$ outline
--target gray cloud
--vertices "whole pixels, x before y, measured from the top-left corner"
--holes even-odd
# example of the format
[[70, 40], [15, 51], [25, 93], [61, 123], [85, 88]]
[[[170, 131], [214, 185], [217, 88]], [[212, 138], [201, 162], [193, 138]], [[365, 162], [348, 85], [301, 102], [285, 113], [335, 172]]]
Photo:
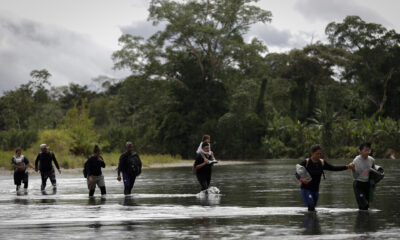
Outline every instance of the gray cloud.
[[72, 82], [83, 84], [91, 84], [92, 79], [100, 75], [110, 75], [119, 74], [112, 71], [111, 50], [106, 49], [97, 45], [88, 37], [60, 28], [31, 21], [0, 13], [0, 92], [14, 88], [30, 80], [29, 73], [35, 69], [47, 69], [52, 75], [51, 82], [53, 86], [66, 85]]
[[161, 23], [155, 26], [153, 26], [152, 22], [146, 21], [138, 21], [131, 24], [131, 25], [120, 27], [120, 31], [121, 30], [123, 34], [130, 34], [136, 36], [140, 36], [146, 39], [148, 38], [155, 33], [160, 30], [163, 30], [165, 27], [165, 25]]
[[327, 1], [315, 0], [297, 0], [294, 6], [295, 10], [298, 10], [304, 17], [310, 21], [322, 20], [323, 21], [339, 21], [343, 20], [346, 16], [353, 15], [358, 15], [366, 21], [376, 22], [385, 25], [389, 25], [388, 21], [381, 16], [376, 12], [366, 7], [362, 6], [358, 4], [353, 0], [331, 0]]
[[291, 44], [289, 42], [292, 37], [291, 31], [287, 30], [280, 30], [268, 24], [258, 24], [254, 26], [250, 30], [249, 34], [258, 36], [261, 39], [265, 41], [268, 46], [286, 47], [287, 46]]
[[271, 51], [286, 51], [295, 48], [301, 48], [312, 42], [317, 40], [315, 35], [314, 37], [312, 33], [302, 32], [294, 33], [286, 29], [282, 30], [278, 29], [272, 25], [266, 24], [257, 24], [252, 27], [247, 35], [249, 37], [253, 37], [255, 36], [261, 40], [263, 40], [269, 49]]

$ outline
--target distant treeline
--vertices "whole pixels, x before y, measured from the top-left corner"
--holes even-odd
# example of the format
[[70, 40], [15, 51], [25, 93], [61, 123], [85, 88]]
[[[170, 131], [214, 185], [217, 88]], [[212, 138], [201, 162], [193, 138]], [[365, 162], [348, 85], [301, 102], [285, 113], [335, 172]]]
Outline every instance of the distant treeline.
[[271, 12], [259, 8], [246, 1], [187, 1], [183, 3], [162, 0], [150, 2], [149, 19], [155, 23], [163, 23], [165, 29], [156, 33], [146, 40], [138, 36], [124, 35], [119, 40], [121, 48], [112, 55], [116, 68], [129, 68], [133, 74], [122, 81], [99, 76], [97, 80], [102, 86], [101, 91], [94, 91], [85, 86], [74, 84], [61, 87], [51, 87], [49, 81], [51, 75], [46, 69], [31, 71], [31, 81], [14, 90], [5, 92], [0, 99], [0, 148], [8, 150], [19, 146], [26, 148], [43, 141], [52, 142], [76, 155], [89, 154], [94, 144], [101, 144], [103, 151], [110, 152], [123, 149], [125, 141], [130, 140], [134, 142], [136, 150], [143, 153], [180, 155], [184, 158], [192, 158], [203, 134], [211, 134], [212, 149], [218, 158], [296, 158], [305, 156], [313, 143], [323, 144], [326, 157], [353, 157], [357, 152], [357, 146], [364, 141], [372, 141], [375, 157], [395, 156], [400, 150], [400, 35], [378, 24], [368, 23], [356, 16], [348, 16], [342, 22], [329, 24], [325, 30], [329, 43], [313, 43], [301, 49], [294, 49], [286, 53], [267, 53], [267, 49], [263, 42], [255, 38], [250, 42], [246, 42], [243, 37], [254, 23], [268, 23], [271, 19]]

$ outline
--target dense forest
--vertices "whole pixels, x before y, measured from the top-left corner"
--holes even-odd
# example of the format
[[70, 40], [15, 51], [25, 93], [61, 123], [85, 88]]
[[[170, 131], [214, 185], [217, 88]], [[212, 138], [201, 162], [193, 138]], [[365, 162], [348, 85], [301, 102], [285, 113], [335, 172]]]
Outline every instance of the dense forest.
[[254, 23], [269, 24], [273, 14], [254, 5], [255, 0], [222, 0], [218, 1], [194, 0], [188, 1], [152, 0], [149, 9], [149, 21], [166, 27], [146, 39], [139, 36], [123, 35], [119, 38], [120, 49], [112, 54], [115, 69], [125, 68], [131, 70], [131, 76], [121, 80], [100, 77], [95, 80], [101, 85], [101, 90], [96, 91], [72, 82], [69, 86], [51, 86], [51, 70], [42, 69], [33, 70], [30, 75], [30, 81], [13, 90], [4, 92], [0, 99], [0, 150], [12, 150], [19, 146], [27, 149], [40, 142], [56, 145], [75, 155], [88, 155], [95, 144], [99, 144], [105, 152], [122, 151], [125, 141], [130, 140], [134, 142], [136, 150], [142, 153], [179, 155], [186, 159], [192, 159], [203, 134], [210, 134], [213, 151], [218, 158], [228, 159], [275, 158], [296, 158], [305, 156], [313, 143], [323, 144], [325, 156], [333, 158], [345, 157], [349, 158], [357, 154], [357, 146], [364, 141], [372, 141], [375, 157], [395, 157], [400, 151], [400, 35], [378, 24], [366, 22], [357, 16], [348, 16], [341, 22], [333, 22], [327, 25], [325, 31], [328, 41], [310, 44], [301, 49], [294, 49], [285, 53], [269, 53], [267, 46], [261, 40], [254, 38], [248, 43], [244, 37]]

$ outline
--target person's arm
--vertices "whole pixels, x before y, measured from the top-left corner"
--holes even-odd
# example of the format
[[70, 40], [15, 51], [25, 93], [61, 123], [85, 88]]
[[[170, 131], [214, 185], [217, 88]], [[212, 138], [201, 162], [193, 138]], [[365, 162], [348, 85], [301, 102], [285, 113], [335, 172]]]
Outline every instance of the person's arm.
[[139, 173], [137, 174], [141, 174], [142, 164], [142, 162], [138, 154], [136, 154], [137, 157], [139, 161]]
[[124, 155], [126, 154], [122, 154], [119, 159], [119, 161], [117, 171], [118, 176], [117, 174], [117, 180], [120, 181], [121, 179], [120, 172], [121, 174], [121, 168], [123, 164], [124, 159]]
[[334, 166], [330, 164], [326, 161], [324, 159], [324, 163], [323, 168], [324, 170], [333, 171], [342, 171], [346, 170], [350, 168], [349, 165], [339, 166]]
[[[195, 167], [196, 171], [197, 170], [203, 167], [207, 164], [208, 160], [209, 159], [204, 160], [200, 155], [196, 158]], [[200, 161], [203, 160], [203, 161], [201, 164]]]
[[98, 159], [98, 160], [100, 164], [101, 169], [102, 168], [106, 168], [104, 167], [106, 166], [104, 160], [100, 155]]
[[211, 154], [212, 160], [216, 160], [213, 152], [211, 151], [210, 150]]
[[61, 169], [60, 168], [57, 160], [54, 153], [51, 153], [53, 162], [54, 162], [59, 173], [61, 174]]
[[38, 165], [39, 159], [40, 154], [39, 153], [35, 161], [35, 170], [37, 173], [38, 169]]
[[203, 152], [202, 150], [200, 153], [201, 156], [205, 162], [209, 160], [206, 158], [204, 153]]
[[26, 157], [24, 157], [24, 159], [25, 165], [33, 169], [35, 168], [33, 166]]
[[84, 167], [86, 170], [87, 177], [91, 176], [91, 169], [90, 162], [90, 158], [87, 158], [89, 159], [85, 162]]

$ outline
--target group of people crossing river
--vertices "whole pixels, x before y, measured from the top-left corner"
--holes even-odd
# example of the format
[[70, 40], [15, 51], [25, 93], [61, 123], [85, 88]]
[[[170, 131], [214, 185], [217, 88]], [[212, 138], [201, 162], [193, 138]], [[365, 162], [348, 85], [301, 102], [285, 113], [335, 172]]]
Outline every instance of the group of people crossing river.
[[[322, 176], [325, 178], [324, 170], [333, 171], [340, 171], [351, 170], [353, 178], [353, 188], [356, 200], [360, 210], [368, 210], [370, 201], [377, 182], [384, 177], [383, 169], [376, 165], [374, 159], [370, 156], [371, 150], [371, 144], [367, 142], [361, 144], [359, 148], [360, 153], [351, 163], [341, 166], [333, 166], [321, 158], [323, 148], [317, 144], [312, 146], [310, 151], [311, 157], [304, 160], [296, 166], [296, 175], [299, 181], [301, 195], [305, 205], [309, 211], [315, 211], [319, 196], [319, 188]], [[12, 158], [11, 163], [14, 170], [14, 181], [17, 192], [21, 191], [21, 184], [24, 184], [24, 192], [27, 192], [28, 186], [28, 167], [40, 172], [41, 178], [41, 191], [45, 194], [47, 179], [50, 179], [54, 192], [56, 192], [57, 186], [55, 171], [52, 163], [61, 174], [61, 169], [53, 152], [49, 151], [49, 147], [45, 144], [40, 144], [40, 152], [36, 158], [34, 167], [22, 153], [22, 149], [18, 148]], [[129, 141], [125, 144], [126, 150], [120, 157], [117, 169], [117, 181], [123, 180], [125, 195], [130, 195], [134, 186], [136, 178], [141, 174], [142, 168], [142, 162], [139, 156], [133, 149], [133, 143]], [[202, 191], [207, 194], [207, 190], [210, 186], [212, 168], [214, 164], [218, 163], [211, 149], [210, 141], [211, 139], [209, 135], [204, 135], [200, 144], [196, 152], [196, 158], [193, 166], [192, 171], [196, 176]], [[84, 164], [83, 174], [86, 179], [89, 192], [89, 197], [93, 197], [95, 192], [96, 186], [100, 189], [102, 197], [106, 196], [106, 188], [102, 168], [106, 167], [100, 148], [96, 145], [93, 150], [93, 153]]]

